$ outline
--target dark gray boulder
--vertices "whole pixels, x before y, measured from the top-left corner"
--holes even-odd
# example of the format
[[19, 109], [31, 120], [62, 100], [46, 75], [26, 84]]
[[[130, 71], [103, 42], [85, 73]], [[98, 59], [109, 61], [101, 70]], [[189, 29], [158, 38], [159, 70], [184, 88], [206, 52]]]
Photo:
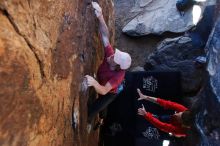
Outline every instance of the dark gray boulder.
[[195, 61], [196, 57], [203, 55], [204, 55], [204, 50], [202, 49], [194, 48], [192, 44], [192, 40], [191, 38], [186, 36], [181, 36], [183, 37], [179, 37], [171, 39], [166, 39], [160, 43], [154, 53], [151, 54], [148, 58], [145, 65], [145, 70], [164, 71], [180, 71], [182, 76], [182, 91], [184, 94], [188, 94], [195, 93], [199, 90], [203, 80], [204, 72], [205, 69], [204, 66], [197, 66], [196, 62]]

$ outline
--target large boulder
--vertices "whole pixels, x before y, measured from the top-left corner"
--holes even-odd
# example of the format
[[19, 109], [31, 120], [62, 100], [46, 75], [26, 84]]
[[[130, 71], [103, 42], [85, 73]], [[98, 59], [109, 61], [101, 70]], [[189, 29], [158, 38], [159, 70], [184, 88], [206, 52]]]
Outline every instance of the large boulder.
[[[162, 0], [164, 1], [158, 0], [136, 0], [136, 2], [134, 6], [128, 14], [127, 16], [128, 18], [127, 22], [123, 28], [123, 32], [131, 36], [141, 36], [149, 34], [155, 34], [159, 35], [165, 32], [170, 32], [179, 33], [184, 32], [190, 29], [194, 26], [195, 26], [195, 18], [193, 21], [193, 11], [193, 7], [191, 7], [185, 11], [184, 15], [180, 14], [176, 7], [176, 0]], [[200, 4], [201, 12], [202, 14], [204, 8], [203, 4]], [[199, 14], [198, 10], [196, 13]]]
[[[87, 133], [87, 102], [89, 97], [89, 93], [83, 90], [81, 84], [86, 73], [92, 75], [95, 73], [103, 55], [101, 42], [98, 36], [97, 24], [94, 13], [89, 1], [51, 0], [45, 1], [1, 0], [0, 5], [0, 105], [0, 145], [5, 146], [36, 146], [43, 145], [47, 146], [51, 145], [80, 146], [97, 146], [98, 137], [97, 132]], [[113, 41], [114, 33], [113, 5], [111, 1], [105, 0], [100, 2], [104, 12], [107, 23], [111, 27], [109, 28]]]
[[192, 40], [191, 38], [186, 36], [181, 36], [183, 37], [179, 37], [171, 39], [166, 39], [163, 41], [158, 45], [156, 51], [149, 55], [145, 65], [145, 70], [164, 71], [180, 71], [182, 76], [182, 92], [186, 94], [189, 94], [197, 92], [199, 90], [202, 83], [204, 68], [196, 68], [196, 65], [194, 61], [198, 56], [204, 55], [204, 53], [203, 49], [194, 48], [192, 44]]
[[219, 138], [220, 134], [220, 116], [219, 118], [220, 110], [220, 46], [220, 17], [218, 17], [218, 19], [206, 46], [206, 49], [208, 53], [208, 62], [207, 69], [208, 73], [207, 78], [207, 83], [203, 90], [201, 96], [198, 100], [199, 106], [199, 113], [197, 114], [196, 123], [199, 132], [200, 132], [201, 141], [200, 146], [206, 145], [219, 146], [220, 140]]

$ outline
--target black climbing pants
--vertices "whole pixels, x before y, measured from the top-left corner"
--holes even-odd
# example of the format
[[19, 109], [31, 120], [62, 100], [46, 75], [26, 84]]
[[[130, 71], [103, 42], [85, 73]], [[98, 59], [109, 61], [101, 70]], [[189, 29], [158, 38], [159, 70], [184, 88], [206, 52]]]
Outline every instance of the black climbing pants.
[[107, 113], [107, 107], [117, 96], [117, 94], [113, 93], [108, 93], [105, 95], [99, 95], [98, 99], [96, 99], [94, 103], [90, 106], [89, 105], [88, 112], [88, 122], [92, 122], [92, 121], [99, 112], [99, 117], [103, 119], [106, 117]]

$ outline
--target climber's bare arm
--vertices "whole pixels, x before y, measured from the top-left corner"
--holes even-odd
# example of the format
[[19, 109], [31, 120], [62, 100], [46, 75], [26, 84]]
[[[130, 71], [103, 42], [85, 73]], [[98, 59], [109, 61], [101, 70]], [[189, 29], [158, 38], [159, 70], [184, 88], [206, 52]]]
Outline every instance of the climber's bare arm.
[[104, 47], [107, 47], [109, 44], [109, 31], [105, 21], [102, 13], [102, 9], [97, 2], [92, 2], [92, 5], [95, 10], [95, 14], [99, 21], [99, 29], [101, 36]]
[[109, 31], [104, 19], [103, 15], [101, 14], [102, 15], [98, 17], [99, 23], [99, 29], [102, 39], [102, 40], [104, 47], [107, 47], [109, 44]]

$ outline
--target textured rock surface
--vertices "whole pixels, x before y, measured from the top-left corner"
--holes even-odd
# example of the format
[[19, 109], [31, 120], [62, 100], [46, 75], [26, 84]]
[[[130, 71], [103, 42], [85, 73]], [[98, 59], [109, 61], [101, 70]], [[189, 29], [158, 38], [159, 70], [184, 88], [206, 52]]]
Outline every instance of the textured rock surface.
[[168, 31], [169, 32], [173, 32], [177, 33], [184, 32], [188, 30], [194, 26], [193, 17], [192, 11], [193, 11], [192, 7], [185, 12], [184, 16], [181, 16], [179, 12], [176, 8], [176, 1], [174, 0], [162, 0], [164, 1], [158, 0], [136, 0], [134, 6], [131, 10], [129, 14], [127, 15], [128, 19], [127, 21], [128, 23], [124, 25], [123, 32], [131, 36], [141, 36], [146, 35], [151, 33], [154, 34], [160, 34]]
[[[17, 0], [4, 0], [0, 2], [0, 105], [0, 145], [5, 146], [45, 145], [46, 146], [64, 145], [85, 146], [97, 146], [98, 133], [92, 133], [88, 134], [86, 129], [87, 123], [87, 101], [89, 96], [89, 92], [83, 92], [81, 88], [81, 83], [85, 74], [89, 74], [93, 75], [96, 71], [102, 57], [102, 50], [101, 43], [98, 37], [97, 25], [91, 8], [90, 1], [53, 0], [45, 1], [41, 0], [39, 1], [31, 0], [27, 1]], [[114, 36], [113, 31], [114, 21], [112, 11], [112, 1], [105, 0], [100, 2], [104, 12], [106, 20], [111, 32], [112, 40]]]
[[218, 19], [212, 33], [209, 38], [206, 48], [208, 52], [208, 67], [207, 65], [208, 77], [207, 84], [203, 91], [199, 100], [200, 106], [200, 111], [198, 115], [197, 116], [197, 126], [200, 132], [201, 137], [201, 141], [200, 145], [206, 145], [219, 146], [220, 141], [219, 136], [220, 138], [220, 116], [219, 118], [220, 110], [220, 77], [220, 63], [219, 65], [220, 57], [220, 17], [218, 17]]

